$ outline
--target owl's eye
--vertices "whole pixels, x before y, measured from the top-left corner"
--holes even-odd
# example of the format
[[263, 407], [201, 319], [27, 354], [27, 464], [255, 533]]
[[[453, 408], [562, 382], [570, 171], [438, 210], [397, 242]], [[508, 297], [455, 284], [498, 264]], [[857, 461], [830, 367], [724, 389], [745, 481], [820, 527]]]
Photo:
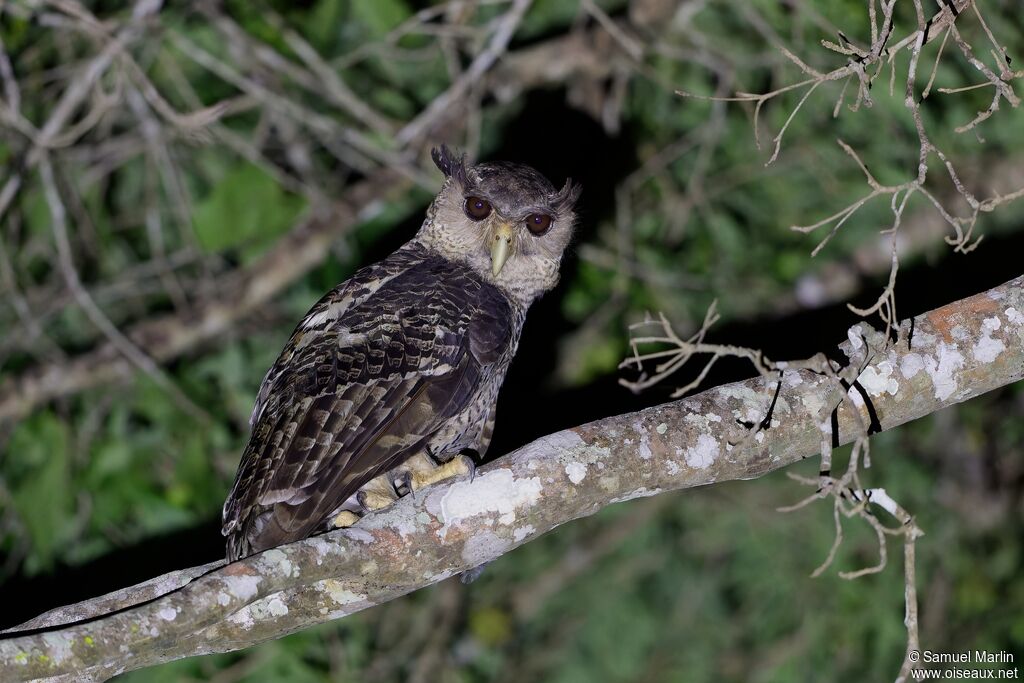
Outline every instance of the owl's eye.
[[542, 213], [535, 213], [529, 215], [526, 220], [526, 224], [528, 228], [534, 235], [539, 236], [547, 232], [551, 225], [552, 219], [550, 215]]
[[479, 221], [488, 217], [492, 210], [492, 205], [487, 201], [478, 197], [471, 196], [466, 198], [464, 210], [468, 217], [475, 221]]

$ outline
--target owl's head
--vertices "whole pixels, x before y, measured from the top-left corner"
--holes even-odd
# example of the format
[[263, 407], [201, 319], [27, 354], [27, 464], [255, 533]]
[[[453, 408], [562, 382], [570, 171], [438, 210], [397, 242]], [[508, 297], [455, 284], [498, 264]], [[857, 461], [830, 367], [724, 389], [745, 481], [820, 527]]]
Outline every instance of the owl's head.
[[457, 157], [443, 146], [432, 151], [432, 159], [446, 177], [445, 184], [431, 206], [427, 219], [417, 236], [418, 241], [450, 259], [467, 263], [484, 278], [526, 305], [557, 284], [562, 256], [571, 239], [575, 220], [573, 209], [581, 188], [568, 180], [559, 191], [541, 174], [529, 166], [507, 162], [489, 162], [467, 167], [464, 157]]

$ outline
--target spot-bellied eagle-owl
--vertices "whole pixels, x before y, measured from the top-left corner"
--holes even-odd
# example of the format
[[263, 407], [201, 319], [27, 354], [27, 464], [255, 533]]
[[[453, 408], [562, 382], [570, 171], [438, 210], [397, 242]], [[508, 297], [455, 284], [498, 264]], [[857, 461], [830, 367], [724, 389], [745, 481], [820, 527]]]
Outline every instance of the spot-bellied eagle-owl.
[[334, 527], [350, 524], [364, 512], [386, 506], [402, 494], [446, 477], [472, 473], [473, 463], [464, 452], [485, 453], [492, 434], [497, 394], [516, 350], [527, 309], [535, 299], [558, 283], [560, 261], [572, 234], [578, 187], [567, 181], [560, 191], [529, 166], [504, 162], [467, 165], [443, 147], [431, 156], [447, 178], [415, 237], [379, 263], [364, 268], [320, 299], [298, 326], [262, 383], [251, 419], [252, 434], [223, 510], [223, 529], [230, 561]]

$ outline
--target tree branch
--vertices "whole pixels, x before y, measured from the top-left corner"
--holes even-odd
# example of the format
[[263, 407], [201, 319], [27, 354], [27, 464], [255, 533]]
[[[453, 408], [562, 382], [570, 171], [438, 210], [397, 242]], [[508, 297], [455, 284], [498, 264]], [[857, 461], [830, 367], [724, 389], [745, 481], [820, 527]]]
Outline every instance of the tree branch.
[[[604, 419], [546, 436], [482, 468], [474, 480], [441, 484], [402, 499], [389, 509], [367, 516], [355, 526], [274, 549], [198, 576], [206, 567], [177, 572], [103, 598], [60, 609], [17, 628], [0, 642], [0, 665], [9, 681], [104, 679], [121, 672], [189, 656], [239, 649], [385, 602], [494, 559], [564, 523], [591, 514], [612, 503], [723, 481], [755, 478], [820, 452], [823, 437], [844, 444], [861, 435], [869, 407], [885, 430], [1024, 378], [1024, 275], [1001, 286], [903, 322], [897, 346], [863, 322], [852, 328], [841, 348], [849, 360], [839, 375], [865, 389], [848, 402], [834, 380], [807, 370], [786, 370], [779, 380], [759, 376], [638, 412]], [[114, 606], [119, 612], [96, 616]], [[759, 425], [753, 434], [743, 423]]]

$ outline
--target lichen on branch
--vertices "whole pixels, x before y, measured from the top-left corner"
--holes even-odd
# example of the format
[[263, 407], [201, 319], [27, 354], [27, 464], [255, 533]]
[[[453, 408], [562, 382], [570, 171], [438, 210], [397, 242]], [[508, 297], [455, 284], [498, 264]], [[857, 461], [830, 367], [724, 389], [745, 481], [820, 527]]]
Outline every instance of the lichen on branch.
[[[885, 335], [860, 322], [840, 346], [849, 362], [842, 371], [866, 389], [860, 400], [847, 400], [833, 379], [806, 369], [784, 371], [778, 379], [763, 376], [711, 389], [693, 396], [636, 412], [602, 419], [545, 436], [481, 468], [474, 480], [442, 483], [402, 499], [390, 508], [366, 517], [356, 526], [284, 546], [202, 574], [179, 588], [187, 573], [120, 591], [115, 602], [120, 611], [96, 618], [96, 600], [60, 609], [59, 613], [8, 632], [0, 642], [0, 667], [10, 681], [106, 679], [118, 673], [184, 657], [243, 648], [380, 604], [494, 559], [571, 520], [593, 514], [609, 504], [668, 491], [740, 479], [752, 479], [819, 453], [823, 437], [844, 444], [862, 435], [869, 408], [884, 430], [1024, 378], [1024, 276], [1001, 286], [902, 322], [899, 344], [889, 344]], [[154, 585], [174, 588], [154, 600]]]

